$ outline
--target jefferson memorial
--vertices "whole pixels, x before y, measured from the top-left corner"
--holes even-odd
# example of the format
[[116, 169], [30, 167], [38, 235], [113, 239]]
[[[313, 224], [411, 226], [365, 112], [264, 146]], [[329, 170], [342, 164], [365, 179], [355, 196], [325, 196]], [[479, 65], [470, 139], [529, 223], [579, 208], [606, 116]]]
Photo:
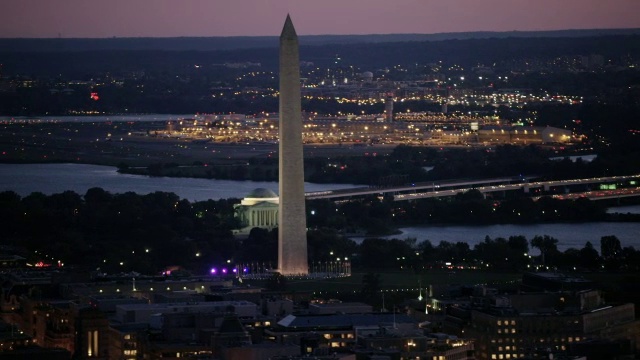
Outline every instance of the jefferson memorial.
[[278, 227], [278, 221], [279, 199], [278, 195], [274, 191], [264, 188], [257, 188], [249, 193], [239, 204], [234, 205], [235, 216], [241, 223], [242, 228], [233, 231], [234, 235], [248, 235], [252, 228], [256, 227], [271, 230]]

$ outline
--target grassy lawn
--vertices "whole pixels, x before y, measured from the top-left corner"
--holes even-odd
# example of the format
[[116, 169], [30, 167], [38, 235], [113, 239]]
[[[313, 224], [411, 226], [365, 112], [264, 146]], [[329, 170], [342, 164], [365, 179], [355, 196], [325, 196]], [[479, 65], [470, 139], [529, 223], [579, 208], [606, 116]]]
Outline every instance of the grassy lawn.
[[[403, 272], [386, 270], [378, 271], [373, 270], [370, 272], [379, 274], [380, 288], [384, 290], [418, 291], [421, 283], [424, 289], [427, 285], [458, 284], [463, 285], [472, 285], [481, 284], [494, 285], [511, 283], [520, 281], [522, 274], [518, 273], [504, 273], [473, 270], [454, 271], [434, 270], [418, 274], [411, 272]], [[288, 280], [287, 284], [289, 289], [302, 292], [331, 291], [339, 292], [352, 291], [359, 291], [362, 287], [362, 278], [367, 272], [354, 272], [351, 277], [328, 279]], [[266, 281], [246, 281], [254, 286], [264, 286]]]
[[[304, 293], [312, 293], [317, 297], [348, 299], [347, 301], [362, 301], [379, 307], [386, 295], [387, 305], [401, 303], [409, 297], [417, 297], [421, 285], [422, 295], [426, 295], [426, 287], [430, 285], [440, 286], [445, 285], [464, 285], [471, 286], [481, 284], [485, 284], [492, 287], [516, 289], [520, 285], [522, 273], [496, 272], [473, 270], [459, 270], [455, 271], [435, 270], [426, 271], [421, 274], [388, 270], [370, 270], [371, 273], [379, 274], [379, 285], [383, 295], [377, 299], [363, 299], [358, 297], [363, 286], [363, 278], [369, 271], [358, 270], [349, 277], [331, 279], [287, 280], [287, 287], [288, 291]], [[585, 278], [594, 282], [594, 288], [602, 290], [604, 298], [608, 303], [623, 303], [632, 302], [640, 305], [640, 273], [616, 273], [594, 272], [592, 273], [577, 273], [572, 275]], [[265, 287], [267, 281], [245, 280], [246, 283], [256, 287]], [[640, 317], [640, 307], [636, 305], [636, 315]]]

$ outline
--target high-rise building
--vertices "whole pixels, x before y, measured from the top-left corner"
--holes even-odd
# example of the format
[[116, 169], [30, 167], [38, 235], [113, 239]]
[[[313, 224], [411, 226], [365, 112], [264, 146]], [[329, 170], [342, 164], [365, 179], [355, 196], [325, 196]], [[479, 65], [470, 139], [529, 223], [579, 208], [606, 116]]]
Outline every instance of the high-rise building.
[[394, 101], [393, 96], [387, 96], [385, 103], [385, 120], [390, 123], [393, 122], [393, 115]]
[[280, 57], [279, 68], [280, 72], [279, 127], [279, 200], [278, 222], [279, 226], [278, 243], [278, 271], [284, 275], [308, 275], [305, 198], [304, 193], [304, 180], [300, 81], [299, 54], [298, 38], [289, 14], [285, 22], [280, 38]]

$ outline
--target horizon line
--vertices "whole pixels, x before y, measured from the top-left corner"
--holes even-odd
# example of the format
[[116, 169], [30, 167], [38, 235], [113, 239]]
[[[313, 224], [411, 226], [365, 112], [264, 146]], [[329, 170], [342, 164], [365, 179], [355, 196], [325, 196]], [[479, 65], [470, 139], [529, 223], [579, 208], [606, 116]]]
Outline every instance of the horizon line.
[[[620, 28], [580, 28], [558, 29], [534, 30], [480, 30], [453, 32], [419, 33], [378, 33], [356, 34], [314, 34], [298, 35], [298, 37], [332, 37], [355, 36], [403, 36], [412, 35], [425, 36], [446, 35], [463, 34], [486, 33], [498, 34], [519, 33], [534, 33], [557, 32], [584, 31], [636, 31], [640, 32], [640, 27]], [[71, 40], [78, 39], [97, 40], [120, 39], [169, 39], [192, 38], [276, 38], [280, 35], [187, 35], [165, 36], [121, 36], [99, 37], [65, 37], [61, 36], [55, 37], [5, 37], [0, 35], [0, 40], [48, 40], [61, 39]]]

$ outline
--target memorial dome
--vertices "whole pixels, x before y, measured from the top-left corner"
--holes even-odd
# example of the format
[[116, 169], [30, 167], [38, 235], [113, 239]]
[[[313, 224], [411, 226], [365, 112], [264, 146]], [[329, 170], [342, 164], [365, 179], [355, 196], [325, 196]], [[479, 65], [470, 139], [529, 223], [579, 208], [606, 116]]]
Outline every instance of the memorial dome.
[[247, 195], [246, 198], [256, 199], [260, 199], [277, 198], [278, 196], [275, 192], [269, 189], [263, 188], [256, 188]]

